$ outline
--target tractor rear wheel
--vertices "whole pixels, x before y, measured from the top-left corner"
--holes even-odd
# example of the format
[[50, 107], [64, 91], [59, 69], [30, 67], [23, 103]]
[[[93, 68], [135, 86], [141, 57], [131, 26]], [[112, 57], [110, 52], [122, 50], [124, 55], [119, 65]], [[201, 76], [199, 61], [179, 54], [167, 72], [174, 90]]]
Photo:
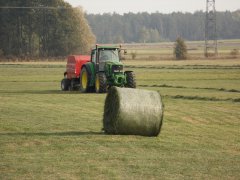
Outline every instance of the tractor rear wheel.
[[61, 89], [62, 91], [66, 91], [70, 88], [69, 87], [70, 84], [68, 79], [62, 79], [61, 84]]
[[96, 73], [95, 84], [95, 89], [96, 93], [106, 93], [107, 91], [107, 81], [106, 77], [104, 73], [98, 73], [97, 75]]
[[132, 88], [136, 88], [136, 81], [134, 72], [130, 71], [127, 71], [126, 73], [125, 71], [127, 84], [126, 83], [125, 87]]
[[89, 76], [86, 68], [84, 66], [81, 71], [80, 78], [80, 91], [83, 93], [88, 92], [89, 86]]

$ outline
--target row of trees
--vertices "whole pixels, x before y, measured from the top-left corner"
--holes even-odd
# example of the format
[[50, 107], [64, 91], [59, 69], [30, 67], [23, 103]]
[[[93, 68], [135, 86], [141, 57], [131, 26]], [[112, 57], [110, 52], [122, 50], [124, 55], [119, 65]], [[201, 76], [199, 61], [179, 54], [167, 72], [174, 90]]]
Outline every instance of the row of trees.
[[[99, 43], [124, 43], [139, 42], [141, 43], [167, 41], [175, 41], [177, 37], [181, 37], [187, 40], [204, 40], [205, 13], [200, 11], [193, 14], [189, 13], [174, 13], [170, 14], [152, 13], [153, 14], [145, 13], [127, 13], [123, 15], [115, 14], [84, 14], [80, 8], [73, 8], [63, 0], [13, 0], [9, 1], [0, 1], [0, 7], [36, 7], [34, 8], [10, 8], [0, 9], [0, 55], [31, 56], [29, 57], [38, 56], [42, 57], [57, 56], [63, 56], [75, 53], [86, 53], [95, 42], [95, 34]], [[218, 38], [223, 39], [240, 38], [240, 10], [233, 12], [217, 12], [217, 20]]]
[[[204, 40], [205, 22], [205, 13], [201, 11], [193, 13], [173, 13], [169, 14], [153, 13], [152, 14], [146, 13], [139, 13], [135, 14], [131, 13], [128, 13], [121, 15], [115, 13], [113, 14], [96, 14], [98, 15], [91, 14], [87, 14], [86, 17], [93, 31], [96, 36], [99, 43], [119, 43], [124, 42], [128, 43], [135, 42], [141, 42], [139, 43], [148, 42], [175, 41], [177, 37], [181, 37], [187, 40]], [[217, 12], [217, 23], [218, 39], [233, 39], [240, 38], [240, 10], [233, 12], [225, 11], [227, 12]]]
[[[41, 56], [39, 57], [63, 56], [74, 53], [86, 53], [95, 42], [95, 38], [81, 9], [77, 8], [73, 8], [62, 0], [12, 0], [10, 1], [0, 1], [0, 7], [36, 7], [34, 8], [10, 8], [0, 9], [0, 51], [3, 55], [28, 56]], [[45, 7], [56, 7], [54, 8], [43, 8]]]

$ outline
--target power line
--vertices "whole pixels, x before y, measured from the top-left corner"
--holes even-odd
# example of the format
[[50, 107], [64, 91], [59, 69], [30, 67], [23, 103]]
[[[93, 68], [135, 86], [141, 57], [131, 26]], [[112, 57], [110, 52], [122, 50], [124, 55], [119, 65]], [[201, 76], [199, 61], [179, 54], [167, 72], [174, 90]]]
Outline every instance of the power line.
[[60, 7], [62, 6], [55, 7], [41, 6], [39, 6], [35, 7], [37, 6], [27, 7], [13, 6], [2, 6], [4, 7], [0, 7], [0, 9], [72, 9], [75, 7]]

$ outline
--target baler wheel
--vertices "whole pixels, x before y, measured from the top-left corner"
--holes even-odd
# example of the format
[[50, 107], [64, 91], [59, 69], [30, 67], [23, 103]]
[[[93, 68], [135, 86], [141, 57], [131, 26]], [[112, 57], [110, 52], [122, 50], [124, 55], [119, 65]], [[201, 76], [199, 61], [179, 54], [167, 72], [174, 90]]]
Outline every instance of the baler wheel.
[[107, 91], [107, 82], [106, 77], [104, 73], [99, 73], [96, 75], [95, 82], [95, 89], [96, 93], [106, 93]]
[[69, 88], [69, 80], [67, 79], [62, 79], [61, 84], [61, 90], [63, 91], [67, 91]]
[[70, 88], [70, 92], [71, 91], [79, 90], [78, 89], [77, 83], [75, 79], [71, 79], [69, 87], [70, 86], [69, 90]]
[[125, 71], [127, 83], [125, 86], [129, 88], [136, 88], [136, 81], [134, 72], [130, 71], [126, 72]]
[[89, 78], [87, 70], [84, 66], [81, 71], [80, 80], [80, 91], [83, 93], [87, 92], [89, 88], [89, 80], [88, 76]]

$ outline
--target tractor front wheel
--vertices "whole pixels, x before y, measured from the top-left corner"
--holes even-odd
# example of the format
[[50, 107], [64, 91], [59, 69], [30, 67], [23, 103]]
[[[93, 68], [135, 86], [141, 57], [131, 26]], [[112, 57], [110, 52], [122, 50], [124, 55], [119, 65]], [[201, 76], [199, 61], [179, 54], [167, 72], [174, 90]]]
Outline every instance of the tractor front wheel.
[[128, 72], [125, 72], [126, 76], [126, 80], [127, 82], [125, 86], [125, 87], [132, 88], [136, 88], [136, 81], [134, 72], [130, 71], [126, 71]]
[[104, 73], [98, 73], [97, 75], [96, 73], [95, 84], [95, 89], [96, 93], [106, 93], [107, 91], [107, 82], [106, 77]]
[[84, 66], [81, 71], [80, 78], [80, 91], [83, 93], [88, 92], [89, 86], [89, 78], [87, 70]]

